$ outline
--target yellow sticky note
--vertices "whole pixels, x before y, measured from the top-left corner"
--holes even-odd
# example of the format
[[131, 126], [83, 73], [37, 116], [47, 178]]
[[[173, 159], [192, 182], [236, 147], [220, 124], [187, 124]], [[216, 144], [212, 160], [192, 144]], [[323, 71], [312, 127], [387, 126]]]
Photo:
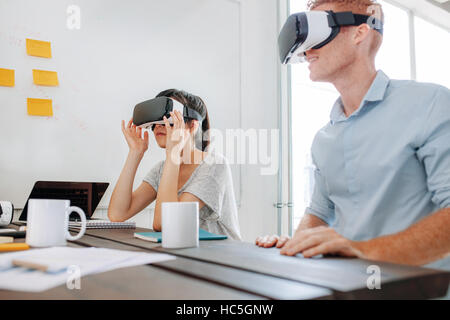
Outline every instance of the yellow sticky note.
[[13, 87], [15, 84], [15, 71], [11, 69], [4, 69], [0, 68], [0, 86], [4, 86]]
[[33, 56], [48, 58], [51, 58], [51, 43], [46, 41], [33, 40], [31, 39], [26, 39], [26, 46], [27, 54]]
[[28, 115], [35, 116], [53, 116], [52, 104], [52, 100], [50, 99], [43, 99], [27, 98], [27, 107]]
[[49, 86], [55, 86], [59, 85], [57, 74], [57, 72], [40, 70], [33, 69], [33, 80], [34, 84], [38, 85]]

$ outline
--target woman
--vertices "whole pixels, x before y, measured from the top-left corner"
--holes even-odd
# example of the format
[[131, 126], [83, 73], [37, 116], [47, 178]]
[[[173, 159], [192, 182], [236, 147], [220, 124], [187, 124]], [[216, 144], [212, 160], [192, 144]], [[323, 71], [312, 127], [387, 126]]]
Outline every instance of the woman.
[[[201, 228], [213, 233], [226, 235], [233, 239], [241, 240], [230, 168], [224, 157], [212, 152], [205, 151], [209, 144], [209, 139], [205, 139], [210, 128], [208, 113], [205, 104], [201, 98], [181, 90], [169, 89], [158, 94], [157, 97], [166, 97], [174, 99], [199, 113], [203, 119], [200, 124], [198, 120], [190, 119], [185, 123], [182, 114], [177, 111], [171, 113], [172, 123], [164, 116], [164, 125], [157, 124], [152, 126], [152, 130], [158, 145], [166, 150], [166, 160], [162, 161], [152, 168], [138, 188], [133, 193], [132, 188], [136, 172], [144, 154], [148, 148], [148, 131], [142, 136], [142, 129], [135, 126], [130, 119], [127, 126], [122, 120], [122, 131], [129, 147], [129, 153], [125, 164], [111, 197], [108, 209], [108, 216], [111, 221], [125, 221], [141, 211], [156, 199], [154, 214], [153, 227], [155, 231], [161, 231], [161, 203], [166, 202], [199, 202], [199, 224]], [[195, 140], [201, 140], [201, 146], [196, 147]]]

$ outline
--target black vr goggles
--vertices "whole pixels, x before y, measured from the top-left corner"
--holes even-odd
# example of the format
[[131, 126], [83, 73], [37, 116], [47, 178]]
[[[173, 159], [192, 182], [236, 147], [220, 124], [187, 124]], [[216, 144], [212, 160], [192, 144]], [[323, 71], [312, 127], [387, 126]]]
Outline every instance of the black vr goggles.
[[357, 14], [350, 12], [316, 11], [309, 11], [297, 13], [290, 15], [283, 27], [279, 35], [278, 42], [280, 58], [283, 64], [291, 64], [305, 61], [305, 52], [311, 49], [318, 49], [324, 46], [333, 40], [339, 34], [341, 26], [358, 26], [362, 24], [366, 24], [383, 35], [383, 25], [382, 21], [372, 16]]
[[135, 125], [146, 129], [150, 127], [153, 129], [156, 124], [164, 124], [163, 117], [165, 116], [171, 124], [173, 122], [170, 113], [177, 110], [183, 115], [185, 122], [192, 120], [197, 120], [201, 122], [203, 118], [197, 111], [185, 106], [176, 100], [168, 97], [160, 97], [142, 102], [135, 106], [133, 114], [133, 122]]

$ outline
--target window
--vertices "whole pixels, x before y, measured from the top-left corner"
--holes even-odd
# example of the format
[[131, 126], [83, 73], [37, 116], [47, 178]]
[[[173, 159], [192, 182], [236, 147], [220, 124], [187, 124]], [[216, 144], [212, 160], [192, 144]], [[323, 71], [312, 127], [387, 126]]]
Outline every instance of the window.
[[450, 33], [447, 31], [420, 18], [415, 17], [415, 30], [416, 38], [415, 45], [416, 49], [417, 73], [417, 80], [424, 82], [431, 82], [440, 84], [450, 88], [450, 64], [448, 60], [450, 49]]
[[[313, 139], [317, 131], [329, 121], [329, 115], [331, 107], [339, 95], [335, 88], [330, 84], [312, 82], [309, 78], [309, 70], [306, 64], [296, 64], [291, 66], [291, 90], [292, 94], [291, 98], [292, 104], [292, 158], [293, 162], [292, 173], [292, 190], [294, 207], [293, 208], [293, 220], [292, 227], [296, 228], [302, 217], [305, 209], [309, 204], [312, 192], [313, 180], [313, 168], [311, 158], [310, 150]], [[307, 10], [306, 9], [307, 0], [290, 0], [290, 12], [293, 13]]]
[[[447, 55], [450, 50], [450, 36], [448, 32], [434, 25], [419, 18], [415, 17], [416, 52], [416, 61], [411, 61], [411, 50], [415, 50], [410, 43], [410, 21], [408, 12], [384, 1], [379, 1], [383, 6], [385, 17], [385, 32], [382, 46], [376, 60], [376, 67], [383, 70], [391, 79], [411, 79], [413, 73], [410, 66], [416, 65], [418, 80], [439, 83], [450, 87], [450, 73]], [[291, 99], [292, 127], [291, 132], [292, 154], [292, 188], [293, 216], [292, 226], [295, 229], [300, 221], [309, 202], [312, 194], [313, 180], [313, 169], [310, 151], [313, 139], [318, 130], [328, 123], [331, 109], [333, 104], [339, 95], [335, 88], [330, 84], [312, 82], [309, 78], [309, 71], [306, 64], [291, 65]], [[307, 0], [289, 0], [290, 13], [305, 11]]]
[[383, 1], [379, 1], [383, 7], [385, 18], [383, 42], [376, 59], [376, 68], [384, 71], [392, 79], [411, 79], [410, 44], [409, 21], [407, 12]]
[[294, 211], [293, 214], [293, 226], [295, 229], [302, 217], [305, 209], [309, 204], [312, 192], [313, 183], [313, 169], [310, 150], [313, 139], [318, 130], [326, 124], [329, 120], [329, 113], [333, 104], [339, 95], [335, 88], [331, 84], [317, 83], [313, 83], [309, 78], [309, 71], [305, 64], [292, 65], [292, 77], [291, 81], [292, 91], [292, 139], [293, 143], [292, 148], [293, 156], [292, 179]]

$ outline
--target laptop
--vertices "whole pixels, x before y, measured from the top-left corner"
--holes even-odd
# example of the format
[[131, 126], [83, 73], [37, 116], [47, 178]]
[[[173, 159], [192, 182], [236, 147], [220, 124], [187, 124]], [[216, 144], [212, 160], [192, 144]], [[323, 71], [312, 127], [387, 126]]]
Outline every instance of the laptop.
[[[91, 219], [93, 214], [110, 183], [102, 182], [73, 182], [51, 181], [37, 181], [34, 186], [27, 200], [23, 210], [19, 218], [19, 222], [27, 222], [28, 200], [31, 199], [57, 199], [70, 200], [70, 205], [80, 207], [85, 213], [87, 219]], [[79, 220], [79, 216], [76, 213], [72, 213], [69, 218], [71, 221], [75, 221]]]

